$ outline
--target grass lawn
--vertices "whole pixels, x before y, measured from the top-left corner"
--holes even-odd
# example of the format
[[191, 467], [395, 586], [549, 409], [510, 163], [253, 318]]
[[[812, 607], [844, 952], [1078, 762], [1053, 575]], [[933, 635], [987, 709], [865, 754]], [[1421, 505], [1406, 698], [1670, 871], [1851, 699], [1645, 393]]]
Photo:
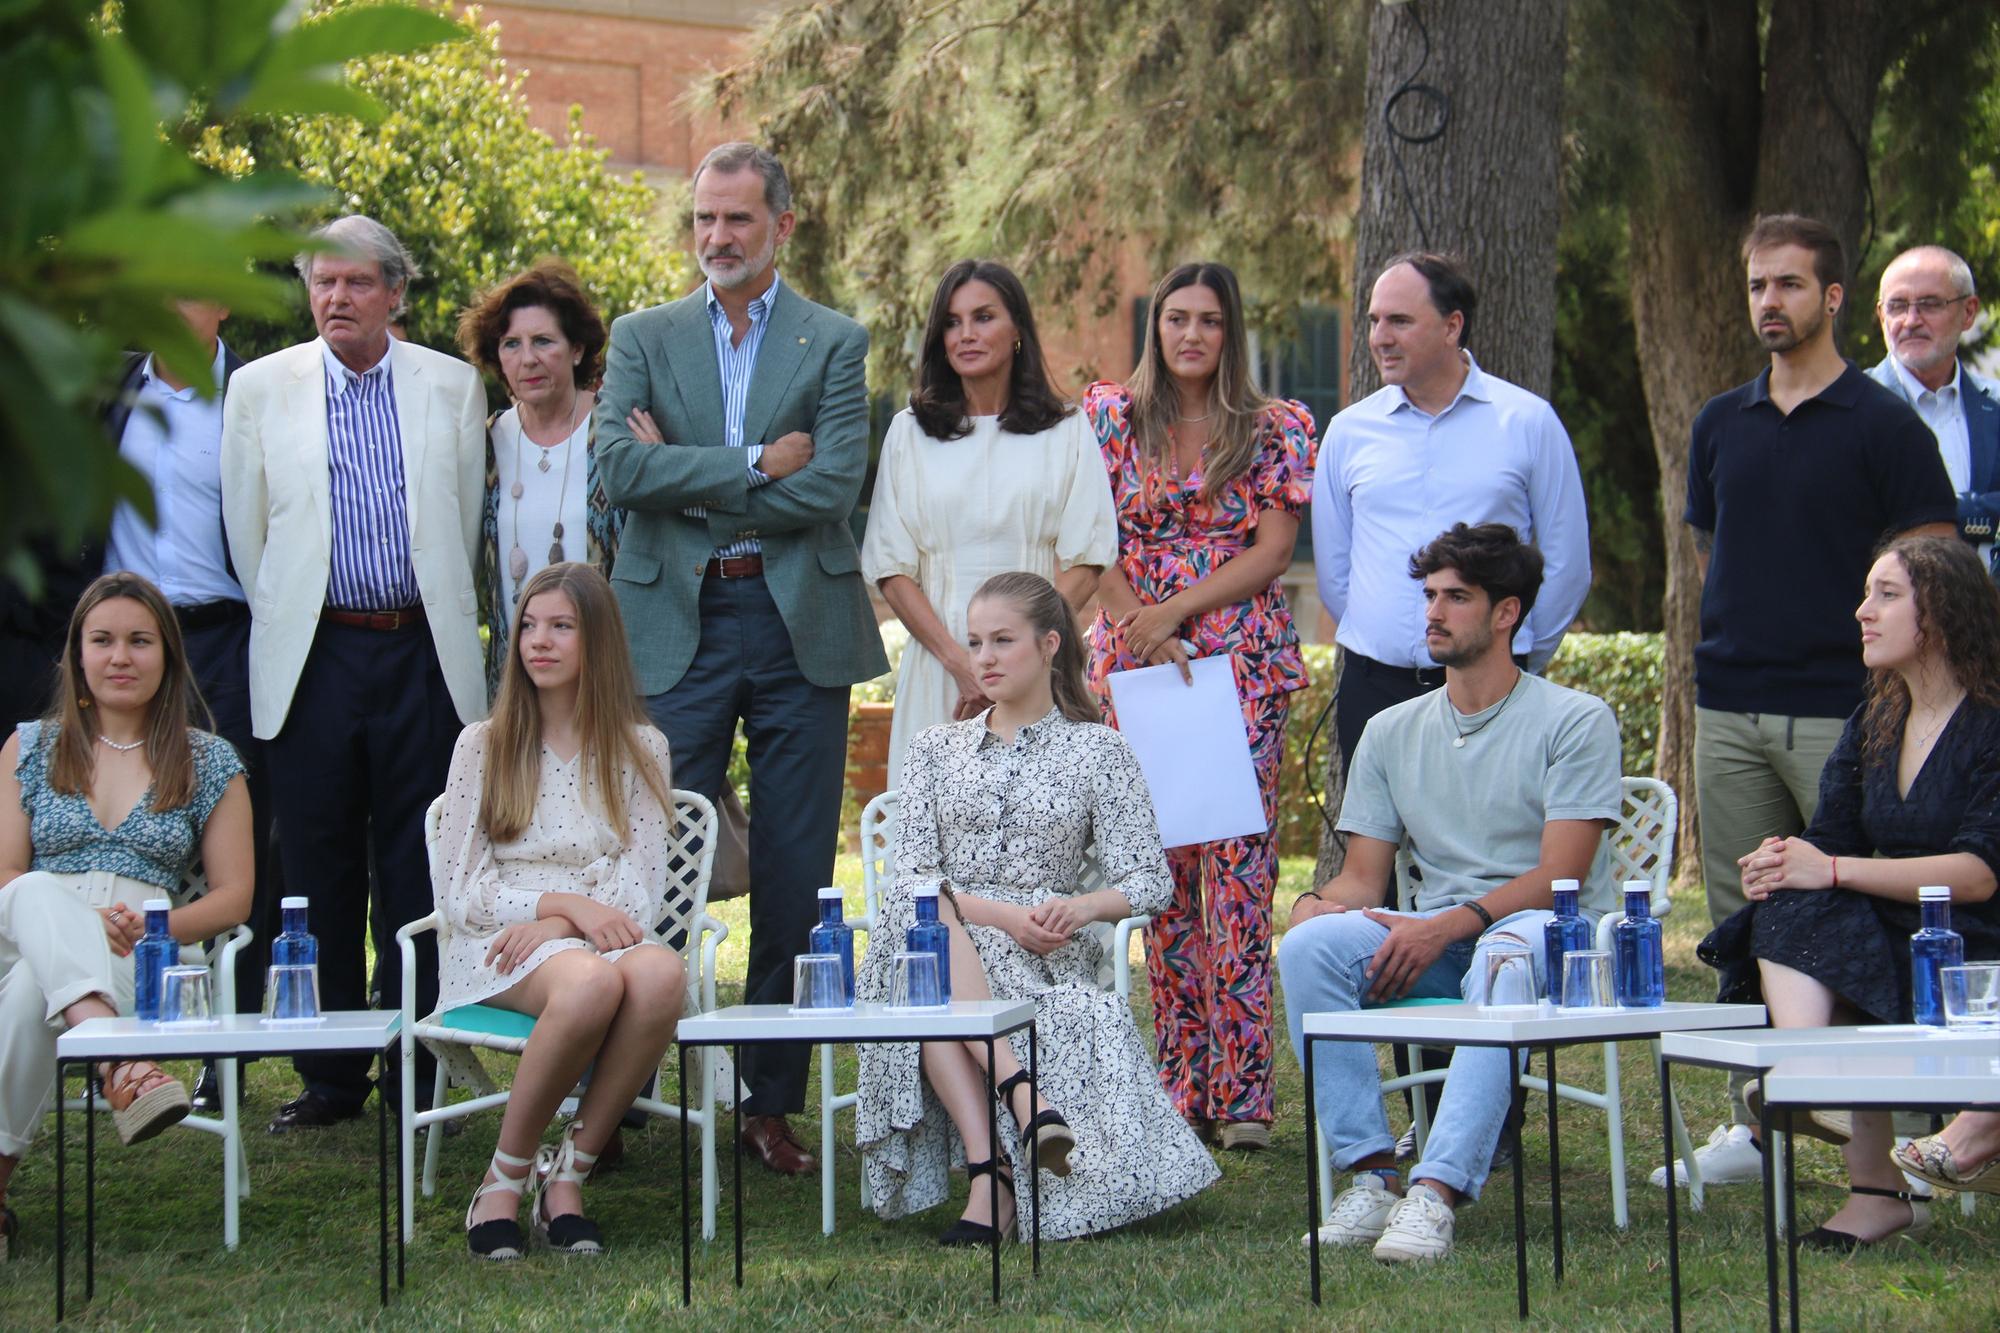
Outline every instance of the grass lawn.
[[[71, 1315], [75, 1325], [192, 1323], [233, 1327], [593, 1327], [806, 1328], [989, 1323], [997, 1327], [1136, 1326], [1195, 1329], [1493, 1329], [1514, 1323], [1510, 1178], [1496, 1174], [1488, 1201], [1461, 1210], [1455, 1256], [1428, 1271], [1388, 1271], [1363, 1253], [1326, 1251], [1324, 1309], [1307, 1303], [1300, 1071], [1280, 1038], [1278, 1120], [1270, 1153], [1223, 1156], [1223, 1179], [1187, 1206], [1116, 1235], [1045, 1247], [1042, 1278], [1030, 1282], [1024, 1246], [1005, 1254], [1006, 1303], [996, 1316], [989, 1305], [985, 1254], [943, 1253], [931, 1243], [956, 1209], [889, 1224], [861, 1214], [852, 1143], [840, 1145], [840, 1232], [821, 1238], [817, 1179], [784, 1180], [750, 1167], [745, 1290], [730, 1285], [728, 1149], [723, 1148], [721, 1242], [695, 1248], [695, 1307], [679, 1307], [678, 1131], [667, 1122], [634, 1136], [625, 1168], [590, 1187], [590, 1211], [605, 1227], [612, 1251], [597, 1261], [534, 1256], [510, 1266], [479, 1265], [467, 1256], [460, 1231], [464, 1206], [492, 1148], [499, 1115], [475, 1117], [465, 1135], [446, 1142], [438, 1196], [418, 1200], [407, 1287], [380, 1316], [375, 1303], [374, 1116], [322, 1133], [272, 1139], [260, 1128], [294, 1087], [289, 1069], [268, 1061], [253, 1068], [246, 1117], [253, 1196], [243, 1204], [241, 1249], [221, 1249], [219, 1152], [212, 1136], [181, 1131], [123, 1150], [102, 1122], [97, 1300]], [[1659, 1158], [1656, 1082], [1640, 1043], [1623, 1056], [1634, 1226], [1621, 1233], [1611, 1223], [1603, 1122], [1585, 1107], [1562, 1110], [1568, 1281], [1558, 1290], [1550, 1277], [1544, 1102], [1531, 1095], [1526, 1132], [1531, 1291], [1537, 1323], [1566, 1328], [1661, 1328], [1668, 1318], [1663, 1196], [1644, 1181]], [[1990, 1203], [1970, 1219], [1943, 1207], [1930, 1234], [1847, 1260], [1808, 1255], [1802, 1262], [1803, 1325], [1810, 1328], [1991, 1329], [2000, 1325], [2000, 1208]], [[1759, 1193], [1749, 1186], [1712, 1191], [1706, 1215], [1682, 1215], [1688, 1328], [1761, 1328], [1764, 1315]], [[45, 1138], [18, 1171], [10, 1197], [22, 1220], [21, 1258], [0, 1270], [0, 1328], [41, 1327], [53, 1319], [54, 1146]], [[1692, 954], [1704, 924], [1698, 907], [1668, 919], [1669, 993], [1689, 1000], [1712, 995], [1710, 975]], [[1802, 1139], [1800, 1214], [1813, 1223], [1837, 1207], [1835, 1152]], [[1690, 1073], [1676, 1082], [1697, 1138], [1721, 1117], [1722, 1077]], [[734, 902], [718, 910], [733, 932], [722, 953], [723, 1001], [732, 999], [745, 962], [746, 913]], [[1562, 1069], [1569, 1082], [1589, 1082], [1596, 1048], [1571, 1048]], [[1310, 861], [1286, 861], [1281, 905], [1305, 887]], [[73, 1178], [73, 1242], [81, 1245], [81, 1192]], [[858, 891], [858, 865], [843, 859], [842, 882]]]

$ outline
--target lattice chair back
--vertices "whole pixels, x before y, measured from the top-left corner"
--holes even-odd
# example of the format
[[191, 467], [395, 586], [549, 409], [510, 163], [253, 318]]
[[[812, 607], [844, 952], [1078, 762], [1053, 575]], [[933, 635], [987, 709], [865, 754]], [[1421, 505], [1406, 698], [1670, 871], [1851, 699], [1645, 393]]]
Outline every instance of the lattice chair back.
[[879, 918], [880, 895], [893, 878], [893, 844], [900, 799], [899, 790], [891, 788], [871, 799], [863, 811], [858, 825], [864, 901], [863, 917], [870, 928]]
[[1620, 884], [1632, 880], [1647, 880], [1651, 885], [1651, 909], [1654, 917], [1666, 916], [1671, 906], [1670, 894], [1679, 801], [1670, 784], [1655, 778], [1627, 776], [1622, 778], [1622, 816], [1609, 835], [1613, 878]]

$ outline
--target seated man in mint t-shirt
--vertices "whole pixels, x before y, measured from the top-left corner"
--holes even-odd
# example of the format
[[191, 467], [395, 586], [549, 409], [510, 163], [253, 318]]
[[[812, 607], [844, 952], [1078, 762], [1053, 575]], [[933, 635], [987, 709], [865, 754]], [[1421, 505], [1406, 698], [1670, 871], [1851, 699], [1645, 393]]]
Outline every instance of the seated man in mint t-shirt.
[[[1424, 583], [1428, 649], [1446, 671], [1444, 687], [1381, 712], [1368, 723], [1351, 764], [1338, 828], [1350, 835], [1343, 873], [1297, 900], [1279, 951], [1279, 975], [1295, 1052], [1302, 1049], [1302, 1015], [1352, 1010], [1409, 996], [1485, 1000], [1485, 952], [1497, 947], [1529, 945], [1541, 986], [1542, 941], [1556, 878], [1580, 879], [1583, 911], [1594, 920], [1616, 904], [1603, 832], [1621, 813], [1619, 733], [1605, 702], [1521, 671], [1511, 658], [1512, 632], [1532, 607], [1542, 579], [1542, 557], [1507, 525], [1459, 523], [1412, 557], [1409, 572]], [[1423, 1158], [1403, 1193], [1371, 1048], [1342, 1041], [1315, 1052], [1315, 1104], [1335, 1168], [1353, 1172], [1353, 1185], [1337, 1197], [1320, 1240], [1334, 1245], [1372, 1244], [1374, 1258], [1395, 1263], [1440, 1258], [1451, 1250], [1456, 1204], [1478, 1196], [1511, 1101], [1510, 1056], [1499, 1049], [1457, 1048]], [[1414, 911], [1390, 911], [1395, 857], [1408, 842]]]

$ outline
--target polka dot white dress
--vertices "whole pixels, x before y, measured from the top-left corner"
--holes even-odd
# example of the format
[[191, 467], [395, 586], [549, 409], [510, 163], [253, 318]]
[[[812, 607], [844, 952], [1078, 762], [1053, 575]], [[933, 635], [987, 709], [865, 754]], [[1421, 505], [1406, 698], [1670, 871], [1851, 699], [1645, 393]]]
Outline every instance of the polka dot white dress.
[[[858, 999], [886, 1000], [891, 962], [914, 919], [911, 891], [919, 883], [946, 881], [954, 893], [1031, 906], [1053, 896], [1075, 894], [1084, 853], [1094, 843], [1107, 886], [1124, 894], [1136, 913], [1166, 906], [1173, 889], [1145, 779], [1124, 737], [1101, 724], [1072, 721], [1053, 711], [1003, 744], [980, 717], [920, 732], [909, 750], [897, 820], [894, 876], [857, 977]], [[1041, 1176], [1042, 1236], [1055, 1240], [1107, 1231], [1167, 1209], [1218, 1179], [1216, 1164], [1168, 1099], [1125, 999], [1096, 985], [1101, 946], [1087, 930], [1045, 957], [1031, 954], [1001, 928], [968, 926], [994, 997], [1036, 1000], [1040, 1092], [1068, 1121], [1078, 1138], [1069, 1177]], [[921, 1211], [947, 1200], [950, 1169], [967, 1159], [952, 1123], [923, 1078], [915, 1044], [872, 1044], [859, 1048], [858, 1137], [876, 1210], [889, 1219]], [[998, 1118], [1002, 1148], [1012, 1163], [1022, 1227], [1030, 1221], [1029, 1161], [1010, 1112]], [[1009, 1039], [1024, 1066], [1029, 1055], [1024, 1031]]]
[[[440, 836], [433, 850], [431, 870], [435, 900], [440, 913], [440, 1011], [487, 999], [518, 983], [542, 963], [564, 949], [594, 947], [574, 937], [545, 942], [509, 974], [502, 975], [484, 960], [493, 939], [510, 924], [533, 920], [544, 892], [572, 892], [618, 908], [649, 928], [661, 921], [671, 812], [662, 808], [636, 768], [628, 764], [623, 775], [631, 838], [622, 841], [591, 794], [584, 755], [565, 763], [544, 745], [535, 813], [519, 838], [503, 845], [492, 842], [478, 822], [489, 721], [467, 726], [455, 746], [444, 795]], [[669, 753], [665, 737], [652, 726], [638, 730], [671, 792]], [[649, 940], [635, 947], [662, 947]]]

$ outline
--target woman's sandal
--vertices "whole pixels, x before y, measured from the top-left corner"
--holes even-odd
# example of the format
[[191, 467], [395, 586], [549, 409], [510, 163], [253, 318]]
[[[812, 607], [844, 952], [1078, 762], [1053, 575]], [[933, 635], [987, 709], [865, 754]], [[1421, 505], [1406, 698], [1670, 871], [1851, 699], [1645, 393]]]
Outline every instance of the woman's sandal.
[[[938, 1245], [946, 1247], [988, 1246], [993, 1242], [995, 1231], [989, 1223], [975, 1222], [962, 1217], [938, 1237]], [[996, 1171], [994, 1161], [967, 1162], [968, 1180], [992, 1174], [1000, 1186], [1004, 1186], [1012, 1198], [1015, 1192], [1011, 1171]], [[1001, 1239], [1008, 1239], [1013, 1234], [1018, 1216], [1010, 1219], [999, 1235]]]
[[1911, 1209], [1911, 1223], [1873, 1240], [1866, 1240], [1854, 1235], [1820, 1226], [1800, 1236], [1799, 1244], [1823, 1252], [1845, 1254], [1879, 1245], [1900, 1236], [1914, 1236], [1928, 1229], [1931, 1222], [1930, 1208], [1927, 1202], [1907, 1191], [1861, 1186], [1850, 1186], [1850, 1194], [1897, 1199], [1908, 1203]]
[[186, 1088], [149, 1060], [125, 1060], [109, 1067], [101, 1076], [103, 1096], [112, 1109], [115, 1129], [122, 1143], [129, 1145], [150, 1139], [188, 1116], [192, 1107]]
[[543, 1147], [537, 1157], [536, 1178], [530, 1220], [535, 1236], [553, 1250], [572, 1255], [598, 1255], [604, 1251], [602, 1233], [596, 1223], [579, 1213], [567, 1213], [552, 1218], [545, 1215], [546, 1190], [549, 1185], [561, 1183], [583, 1187], [597, 1161], [597, 1155], [582, 1152], [574, 1145], [579, 1122], [573, 1120], [566, 1126], [559, 1145]]
[[1897, 1168], [1936, 1187], [1953, 1191], [2000, 1194], [2000, 1154], [1967, 1172], [1961, 1168], [1940, 1134], [1915, 1139], [1892, 1150], [1889, 1158]]
[[[469, 1250], [475, 1257], [498, 1261], [516, 1260], [523, 1256], [527, 1247], [527, 1239], [514, 1215], [474, 1224], [472, 1215], [481, 1197], [495, 1193], [506, 1193], [513, 1197], [517, 1213], [519, 1202], [532, 1174], [535, 1160], [509, 1154], [496, 1147], [491, 1167], [496, 1179], [482, 1183], [468, 1206], [465, 1227]], [[502, 1167], [520, 1169], [521, 1175], [512, 1175]]]
[[[1033, 1137], [1036, 1144], [1038, 1166], [1058, 1177], [1067, 1177], [1072, 1169], [1069, 1158], [1077, 1143], [1075, 1134], [1061, 1114], [1052, 1108], [1044, 1110], [1024, 1123], [1016, 1116], [1023, 1141]], [[1028, 1082], [1028, 1073], [1024, 1068], [999, 1083], [996, 1090], [1012, 1115], [1013, 1111], [1012, 1097], [1014, 1089]]]

